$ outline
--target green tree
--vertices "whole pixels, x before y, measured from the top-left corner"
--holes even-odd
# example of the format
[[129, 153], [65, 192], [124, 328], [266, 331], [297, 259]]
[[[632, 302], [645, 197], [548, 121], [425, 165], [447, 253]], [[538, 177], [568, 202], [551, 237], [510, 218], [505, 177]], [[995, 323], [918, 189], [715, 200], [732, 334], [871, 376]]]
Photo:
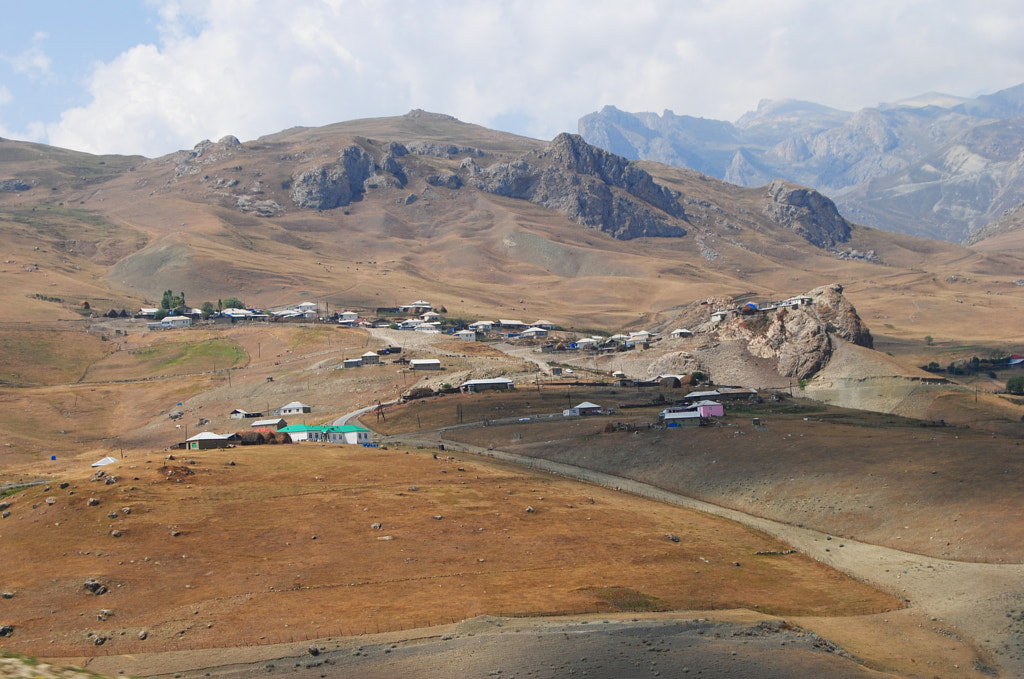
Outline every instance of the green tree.
[[236, 297], [229, 297], [223, 301], [223, 308], [235, 308], [242, 309], [246, 308], [245, 304], [241, 300]]
[[201, 306], [201, 318], [204, 320], [209, 318], [214, 312], [214, 307], [211, 301], [204, 301]]
[[1015, 376], [1008, 379], [1006, 385], [1006, 392], [1019, 395], [1024, 394], [1024, 376]]
[[926, 345], [931, 346], [933, 345], [933, 341], [934, 341], [933, 337], [930, 335], [926, 335], [924, 338]]

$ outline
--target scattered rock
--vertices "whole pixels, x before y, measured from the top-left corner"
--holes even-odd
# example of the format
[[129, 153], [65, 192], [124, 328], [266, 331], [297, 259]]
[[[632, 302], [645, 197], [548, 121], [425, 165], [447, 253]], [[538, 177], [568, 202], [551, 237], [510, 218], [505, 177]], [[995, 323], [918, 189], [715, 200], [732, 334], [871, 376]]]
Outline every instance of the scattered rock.
[[96, 646], [100, 646], [104, 644], [107, 640], [107, 637], [100, 635], [96, 637], [95, 636], [94, 643]]
[[13, 635], [14, 629], [14, 625], [0, 625], [0, 637], [9, 637]]
[[313, 645], [312, 645], [307, 648], [308, 653], [312, 656], [317, 656], [320, 654], [320, 650], [317, 646]]
[[88, 579], [83, 585], [84, 589], [96, 595], [101, 595], [107, 593], [108, 589], [106, 586], [94, 579]]
[[111, 536], [115, 538], [118, 538], [122, 536], [122, 535], [121, 531], [115, 529], [115, 530], [111, 531]]
[[7, 591], [3, 591], [5, 592], [0, 593], [0, 597], [4, 599], [11, 599], [15, 596], [14, 592]]
[[138, 634], [138, 639], [141, 640], [145, 640], [148, 636], [148, 634], [146, 630], [141, 630]]
[[99, 500], [95, 498], [89, 498], [87, 502], [88, 507], [89, 506], [95, 506], [99, 505]]
[[525, 510], [527, 514], [528, 513], [535, 513], [535, 511], [533, 507], [531, 506], [527, 506]]
[[676, 543], [680, 542], [680, 538], [677, 536], [673, 534], [670, 533], [665, 536], [669, 539], [669, 540]]

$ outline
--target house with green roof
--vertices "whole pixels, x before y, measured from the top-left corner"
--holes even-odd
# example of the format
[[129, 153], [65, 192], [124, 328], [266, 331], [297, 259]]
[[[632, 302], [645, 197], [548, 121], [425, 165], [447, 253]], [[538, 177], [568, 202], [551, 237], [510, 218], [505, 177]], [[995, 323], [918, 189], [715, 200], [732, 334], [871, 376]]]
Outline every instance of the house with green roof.
[[307, 441], [316, 442], [362, 445], [370, 443], [370, 430], [356, 425], [343, 425], [339, 426], [323, 425], [310, 425], [297, 424], [284, 427], [277, 431], [287, 433], [294, 443]]

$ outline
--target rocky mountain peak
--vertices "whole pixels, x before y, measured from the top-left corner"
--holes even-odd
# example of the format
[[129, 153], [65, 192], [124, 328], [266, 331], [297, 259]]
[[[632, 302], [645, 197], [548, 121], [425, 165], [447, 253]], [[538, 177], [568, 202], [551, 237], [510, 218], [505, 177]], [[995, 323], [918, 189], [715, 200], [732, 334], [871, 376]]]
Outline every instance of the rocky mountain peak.
[[579, 135], [562, 134], [542, 150], [529, 153], [510, 162], [497, 163], [472, 175], [472, 185], [481, 190], [499, 195], [527, 200], [561, 212], [582, 226], [597, 229], [623, 240], [647, 236], [676, 237], [685, 235], [685, 212], [669, 189], [656, 183], [650, 175], [624, 158], [587, 144]]

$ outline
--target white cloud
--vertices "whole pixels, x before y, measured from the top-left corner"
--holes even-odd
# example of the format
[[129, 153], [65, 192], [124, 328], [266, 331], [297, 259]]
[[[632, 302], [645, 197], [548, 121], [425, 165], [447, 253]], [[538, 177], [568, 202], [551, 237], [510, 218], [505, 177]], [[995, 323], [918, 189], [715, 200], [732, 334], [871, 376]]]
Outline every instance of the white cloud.
[[825, 0], [716, 0], [673, 2], [666, 0], [519, 0], [452, 0], [412, 3], [399, 0], [152, 0], [159, 6], [161, 44], [138, 46], [95, 68], [89, 86], [91, 103], [67, 111], [47, 128], [51, 143], [89, 151], [160, 154], [230, 133], [246, 140], [295, 125], [321, 125], [354, 118], [395, 115], [420, 107], [483, 125], [515, 120], [517, 132], [546, 139], [576, 128], [576, 119], [609, 103], [630, 111], [671, 109], [679, 113], [733, 120], [764, 98], [800, 98], [854, 110], [933, 89], [968, 95], [1017, 84], [1024, 72], [1024, 49], [1018, 44], [1024, 21], [1013, 0], [980, 0], [969, 8], [958, 0], [868, 0], [840, 4]]
[[51, 65], [51, 59], [42, 48], [42, 44], [48, 36], [42, 32], [37, 32], [33, 37], [33, 45], [16, 56], [9, 59], [13, 71], [31, 78], [47, 77], [52, 76]]
[[9, 103], [13, 100], [13, 96], [5, 85], [0, 85], [0, 106], [3, 106]]

